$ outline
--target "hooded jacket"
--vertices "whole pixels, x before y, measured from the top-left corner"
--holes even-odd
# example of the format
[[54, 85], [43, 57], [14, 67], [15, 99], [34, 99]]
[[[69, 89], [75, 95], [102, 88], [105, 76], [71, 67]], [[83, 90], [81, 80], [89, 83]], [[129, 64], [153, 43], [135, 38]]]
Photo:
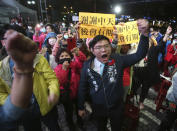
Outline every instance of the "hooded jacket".
[[45, 47], [47, 46], [47, 42], [49, 38], [53, 37], [56, 38], [57, 34], [53, 32], [51, 32], [47, 34], [45, 38], [44, 42], [42, 46], [42, 47], [46, 46]]

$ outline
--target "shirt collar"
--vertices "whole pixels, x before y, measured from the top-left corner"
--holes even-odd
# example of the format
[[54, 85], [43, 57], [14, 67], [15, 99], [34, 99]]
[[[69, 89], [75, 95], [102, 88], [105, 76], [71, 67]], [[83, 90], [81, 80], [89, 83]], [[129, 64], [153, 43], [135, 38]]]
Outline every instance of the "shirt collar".
[[100, 67], [101, 64], [104, 64], [102, 63], [95, 57], [94, 62], [94, 67]]

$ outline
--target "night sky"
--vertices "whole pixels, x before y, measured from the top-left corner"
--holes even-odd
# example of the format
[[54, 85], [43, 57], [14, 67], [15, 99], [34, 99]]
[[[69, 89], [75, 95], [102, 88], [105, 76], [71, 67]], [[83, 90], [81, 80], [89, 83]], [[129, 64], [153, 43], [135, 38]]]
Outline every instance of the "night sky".
[[[165, 20], [163, 21], [176, 20], [177, 22], [177, 0], [45, 0], [47, 1], [48, 15], [51, 17], [52, 21], [56, 21], [60, 20], [62, 21], [64, 16], [71, 18], [69, 20], [68, 18], [69, 22], [74, 14], [75, 15], [76, 12], [78, 16], [78, 12], [87, 12], [108, 13], [115, 13], [114, 10], [115, 6], [117, 5], [121, 6], [122, 10], [118, 15], [117, 13], [117, 17], [121, 17], [121, 15], [126, 15], [130, 16], [134, 18], [141, 18], [148, 17], [152, 19], [150, 20]], [[38, 11], [38, 16], [40, 16], [40, 7], [39, 0], [36, 0], [37, 5], [35, 6], [31, 6], [27, 5], [28, 8], [31, 8]], [[71, 6], [74, 13], [72, 15], [71, 13], [67, 14], [66, 8], [70, 10], [71, 12]], [[19, 0], [24, 6], [25, 2], [24, 0]], [[48, 6], [50, 5], [51, 7]]]
[[[120, 5], [122, 8], [122, 12], [117, 16], [126, 15], [130, 15], [134, 17], [140, 17], [149, 16], [153, 18], [162, 19], [167, 19], [175, 17], [176, 20], [177, 14], [177, 0], [57, 0], [57, 2], [60, 7], [60, 9], [65, 5], [69, 6], [73, 6], [74, 10], [77, 12], [81, 11], [88, 12], [95, 12], [95, 11], [99, 13], [114, 13], [114, 8], [116, 5]], [[144, 1], [148, 1], [148, 2], [144, 2]], [[149, 1], [153, 1], [153, 2], [151, 2]], [[154, 2], [154, 1], [158, 1], [156, 2]]]

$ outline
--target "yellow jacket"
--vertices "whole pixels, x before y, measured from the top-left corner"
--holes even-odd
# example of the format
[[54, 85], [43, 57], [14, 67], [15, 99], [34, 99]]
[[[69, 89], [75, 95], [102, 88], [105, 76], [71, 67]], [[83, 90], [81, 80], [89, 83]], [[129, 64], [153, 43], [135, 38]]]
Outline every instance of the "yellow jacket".
[[[53, 93], [57, 96], [59, 97], [59, 83], [54, 72], [49, 65], [47, 61], [43, 56], [38, 54], [35, 58], [34, 60], [34, 64], [33, 65], [35, 70], [33, 74], [33, 92], [39, 105], [41, 114], [44, 116], [45, 115], [53, 108], [53, 105], [48, 104], [48, 99], [49, 93]], [[9, 61], [10, 57], [8, 56], [0, 62], [0, 76], [2, 80], [0, 80], [0, 105], [3, 105], [7, 97], [10, 93], [10, 88], [12, 85], [12, 78], [10, 70]], [[7, 85], [4, 85], [4, 81], [7, 84]], [[6, 86], [8, 85], [8, 87]]]

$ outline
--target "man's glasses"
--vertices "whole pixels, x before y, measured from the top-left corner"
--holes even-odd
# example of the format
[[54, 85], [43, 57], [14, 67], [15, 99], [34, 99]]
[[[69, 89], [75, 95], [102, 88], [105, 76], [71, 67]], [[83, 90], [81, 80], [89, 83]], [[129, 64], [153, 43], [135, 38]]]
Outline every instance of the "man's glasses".
[[110, 48], [110, 44], [105, 44], [107, 45], [99, 46], [95, 46], [94, 49], [98, 50], [102, 50], [103, 48], [106, 49]]

